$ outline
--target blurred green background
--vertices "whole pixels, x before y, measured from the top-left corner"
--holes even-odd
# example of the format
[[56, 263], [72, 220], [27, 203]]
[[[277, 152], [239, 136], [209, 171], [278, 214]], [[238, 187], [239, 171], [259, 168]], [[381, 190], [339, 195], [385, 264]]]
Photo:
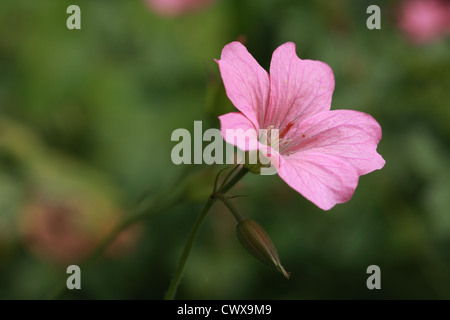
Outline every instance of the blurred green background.
[[[261, 223], [276, 245], [284, 267], [292, 273], [290, 281], [265, 267], [242, 248], [235, 235], [235, 220], [221, 203], [217, 203], [205, 222], [190, 257], [177, 298], [190, 299], [450, 299], [450, 40], [443, 38], [419, 47], [409, 42], [396, 27], [396, 1], [377, 1], [382, 13], [382, 30], [366, 29], [366, 9], [372, 1], [350, 0], [328, 1], [220, 0], [198, 11], [175, 17], [158, 16], [142, 1], [108, 1], [2, 0], [0, 4], [0, 299], [31, 299], [48, 297], [66, 278], [66, 266], [84, 261], [101, 240], [135, 203], [146, 203], [158, 195], [174, 205], [162, 207], [119, 239], [107, 256], [82, 267], [82, 290], [62, 291], [61, 299], [162, 299], [188, 234], [210, 191], [215, 174], [223, 166], [173, 165], [169, 154], [176, 143], [169, 139], [174, 128], [193, 129], [193, 120], [203, 120], [203, 129], [220, 127], [216, 116], [235, 110], [225, 94], [215, 59], [226, 43], [243, 38], [249, 51], [267, 71], [273, 51], [283, 42], [295, 41], [299, 57], [324, 61], [332, 67], [336, 80], [332, 109], [348, 108], [369, 113], [381, 124], [384, 134], [377, 151], [387, 160], [384, 168], [361, 178], [352, 200], [325, 213], [291, 189], [277, 176], [246, 176], [233, 193], [249, 195], [233, 201], [241, 213]], [[67, 6], [77, 4], [81, 7], [82, 30], [66, 29]], [[381, 268], [381, 290], [366, 289], [366, 268], [373, 263]]]

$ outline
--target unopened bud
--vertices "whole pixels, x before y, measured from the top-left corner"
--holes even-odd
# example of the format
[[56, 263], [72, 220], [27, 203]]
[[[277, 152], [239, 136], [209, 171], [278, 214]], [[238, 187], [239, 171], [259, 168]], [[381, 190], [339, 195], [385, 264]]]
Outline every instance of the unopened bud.
[[251, 219], [243, 219], [238, 224], [236, 228], [236, 232], [239, 240], [245, 249], [251, 254], [259, 260], [271, 268], [273, 268], [283, 274], [289, 280], [290, 273], [286, 272], [281, 263], [276, 249], [268, 235], [260, 225]]

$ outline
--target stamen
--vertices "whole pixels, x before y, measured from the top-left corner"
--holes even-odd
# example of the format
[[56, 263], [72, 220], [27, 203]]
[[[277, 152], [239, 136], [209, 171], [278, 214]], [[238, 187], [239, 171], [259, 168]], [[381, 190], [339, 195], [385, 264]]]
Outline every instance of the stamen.
[[290, 129], [291, 129], [295, 122], [296, 121], [292, 121], [288, 123], [286, 127], [282, 130], [279, 136], [280, 139], [283, 139], [286, 135]]
[[266, 136], [264, 140], [265, 140], [265, 144], [269, 146], [271, 145], [271, 132], [274, 127], [273, 125], [272, 125], [267, 128], [267, 132]]
[[312, 137], [309, 137], [307, 138], [305, 133], [304, 133], [294, 139], [288, 139], [284, 141], [287, 143], [282, 144], [281, 148], [281, 152], [286, 152], [289, 156], [289, 153], [293, 154], [292, 150], [294, 150], [302, 143], [306, 140]]

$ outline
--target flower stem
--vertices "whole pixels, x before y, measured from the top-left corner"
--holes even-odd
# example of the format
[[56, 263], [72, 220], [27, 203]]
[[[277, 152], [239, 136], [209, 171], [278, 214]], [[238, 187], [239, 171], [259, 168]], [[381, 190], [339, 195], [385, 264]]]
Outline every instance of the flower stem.
[[243, 220], [244, 220], [244, 218], [234, 206], [228, 198], [227, 198], [222, 194], [217, 194], [217, 196], [225, 205], [230, 211], [233, 215], [238, 223]]
[[224, 194], [230, 190], [242, 177], [246, 175], [249, 171], [250, 170], [245, 167], [242, 167], [240, 171], [228, 182], [224, 185], [223, 185], [219, 188], [218, 193], [220, 193]]
[[234, 186], [249, 171], [246, 167], [242, 167], [240, 171], [230, 180], [226, 179], [225, 183], [220, 186], [217, 191], [212, 194], [208, 199], [202, 211], [195, 222], [184, 248], [176, 270], [165, 296], [165, 300], [173, 300], [177, 291], [179, 285], [189, 256], [194, 243], [197, 237], [200, 228], [207, 215], [215, 201]]

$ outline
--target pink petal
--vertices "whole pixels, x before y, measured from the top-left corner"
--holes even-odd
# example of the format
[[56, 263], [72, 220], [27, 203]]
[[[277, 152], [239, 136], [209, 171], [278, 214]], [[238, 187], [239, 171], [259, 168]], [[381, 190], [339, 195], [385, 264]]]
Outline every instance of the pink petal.
[[279, 176], [291, 187], [320, 208], [324, 210], [328, 210], [338, 203], [343, 203], [349, 200], [353, 194], [358, 182], [358, 176], [351, 164], [336, 156], [312, 152], [295, 154], [286, 158], [282, 162], [278, 171]]
[[382, 135], [380, 126], [370, 115], [360, 112], [349, 110], [337, 110], [317, 114], [305, 120], [297, 130], [297, 140], [292, 141], [290, 146], [282, 152], [284, 161], [277, 172], [290, 186], [322, 209], [327, 210], [336, 204], [348, 201], [352, 196], [357, 185], [359, 176], [382, 168], [385, 163], [384, 159], [377, 153], [376, 149]]
[[[265, 164], [271, 163], [274, 168], [278, 170], [282, 158], [277, 150], [259, 142], [258, 139], [259, 127], [252, 124], [252, 122], [241, 113], [237, 112], [232, 112], [219, 117], [221, 124], [221, 132], [224, 139], [228, 143], [236, 146], [242, 151], [258, 150], [261, 160]], [[230, 130], [235, 136], [229, 134], [226, 130]]]
[[278, 47], [273, 54], [270, 69], [270, 88], [271, 92], [269, 108], [265, 116], [264, 127], [272, 125], [281, 130], [291, 121], [296, 120], [296, 123], [300, 122], [305, 118], [313, 114], [329, 110], [331, 105], [331, 100], [334, 89], [334, 76], [330, 67], [326, 64], [320, 61], [302, 60], [296, 56], [295, 43], [289, 42]]
[[361, 112], [350, 110], [335, 110], [333, 111], [317, 114], [305, 120], [297, 130], [295, 134], [298, 138], [290, 143], [292, 144], [285, 150], [281, 153], [304, 153], [311, 152], [327, 154], [336, 156], [350, 163], [357, 171], [358, 175], [363, 175], [383, 167], [385, 163], [384, 159], [376, 151], [379, 142], [382, 136], [381, 128], [377, 121], [368, 114]]
[[221, 58], [218, 62], [221, 74], [223, 80], [227, 95], [237, 109], [241, 112], [256, 125], [257, 123], [261, 123], [264, 112], [267, 108], [269, 97], [269, 77], [267, 73], [258, 63], [241, 43], [237, 42], [232, 42], [224, 47], [221, 54]]
[[418, 44], [424, 44], [444, 35], [450, 31], [450, 4], [448, 1], [436, 0], [408, 0], [401, 3], [399, 15], [399, 27], [412, 41]]
[[162, 15], [169, 16], [174, 16], [200, 9], [205, 6], [213, 0], [146, 0], [146, 2], [151, 9], [157, 13]]
[[[221, 124], [221, 132], [224, 139], [227, 143], [231, 144], [236, 146], [243, 151], [254, 150], [258, 149], [259, 142], [258, 141], [258, 133], [259, 127], [255, 127], [251, 121], [245, 116], [239, 112], [232, 112], [219, 117]], [[232, 132], [236, 134], [236, 137], [231, 136]]]

